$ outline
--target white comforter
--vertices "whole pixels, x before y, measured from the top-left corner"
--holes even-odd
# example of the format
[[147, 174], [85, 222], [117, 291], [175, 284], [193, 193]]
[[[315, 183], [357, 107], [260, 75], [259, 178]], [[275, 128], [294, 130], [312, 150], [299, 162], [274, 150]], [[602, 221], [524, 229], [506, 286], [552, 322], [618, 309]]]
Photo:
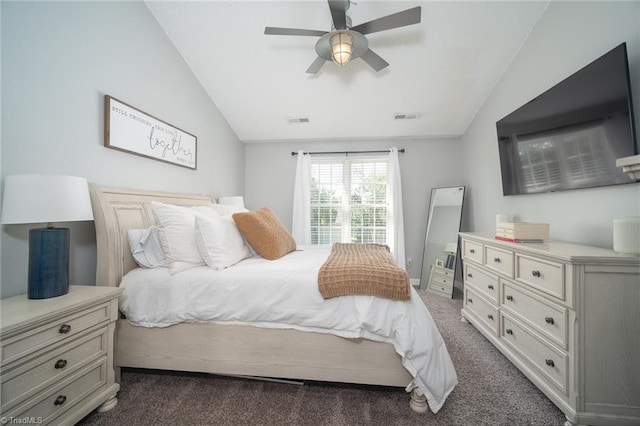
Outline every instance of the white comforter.
[[348, 338], [363, 338], [392, 344], [403, 360], [403, 364], [415, 379], [415, 384], [426, 395], [430, 409], [435, 413], [439, 410], [449, 394], [457, 383], [457, 376], [443, 340], [423, 302], [413, 288], [410, 302], [394, 301], [371, 296], [345, 296], [324, 300], [317, 289], [317, 272], [329, 253], [329, 248], [312, 246], [289, 254], [278, 260], [270, 261], [257, 256], [247, 259], [232, 267], [219, 271], [204, 267], [193, 268], [171, 276], [166, 268], [132, 270], [124, 277], [120, 287], [125, 289], [120, 299], [120, 309], [133, 325], [147, 327], [165, 327], [182, 322], [196, 322], [209, 321], [250, 325], [269, 328], [285, 328], [311, 332], [328, 333]]

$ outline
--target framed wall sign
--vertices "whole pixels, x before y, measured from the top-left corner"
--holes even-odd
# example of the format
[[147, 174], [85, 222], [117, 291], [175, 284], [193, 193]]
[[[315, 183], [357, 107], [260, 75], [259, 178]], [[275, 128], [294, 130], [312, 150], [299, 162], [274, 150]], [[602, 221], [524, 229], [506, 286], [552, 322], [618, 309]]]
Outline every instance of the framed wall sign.
[[133, 107], [110, 96], [105, 94], [105, 131], [104, 146], [115, 149], [189, 168], [195, 170], [197, 165], [197, 137]]

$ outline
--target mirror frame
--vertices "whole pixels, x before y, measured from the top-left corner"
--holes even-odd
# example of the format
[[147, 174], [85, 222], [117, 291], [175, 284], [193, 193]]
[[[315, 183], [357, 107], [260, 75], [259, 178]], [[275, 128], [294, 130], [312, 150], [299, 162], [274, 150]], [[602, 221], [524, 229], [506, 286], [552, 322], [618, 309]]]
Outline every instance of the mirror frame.
[[[455, 279], [458, 269], [461, 264], [460, 253], [459, 234], [462, 221], [466, 187], [460, 184], [459, 186], [435, 187], [431, 189], [430, 196], [427, 225], [425, 233], [419, 289], [445, 297], [452, 298], [455, 287]], [[435, 206], [436, 191], [442, 189], [457, 189], [462, 191], [462, 196], [460, 202], [460, 212], [457, 224], [457, 228], [455, 234], [455, 253], [453, 261], [453, 266], [450, 270], [446, 277], [440, 277], [441, 279], [450, 280], [451, 286], [450, 295], [448, 291], [443, 292], [441, 288], [430, 288], [432, 283], [432, 269], [434, 265], [430, 264], [426, 261], [428, 246], [428, 240], [432, 223], [433, 213]]]

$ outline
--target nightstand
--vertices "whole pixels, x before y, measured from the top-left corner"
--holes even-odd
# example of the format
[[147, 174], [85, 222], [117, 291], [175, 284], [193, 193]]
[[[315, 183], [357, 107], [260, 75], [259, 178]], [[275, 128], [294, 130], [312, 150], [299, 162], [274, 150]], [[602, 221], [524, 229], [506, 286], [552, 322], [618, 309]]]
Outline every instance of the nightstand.
[[438, 265], [432, 265], [430, 275], [427, 291], [444, 297], [451, 298], [453, 293], [454, 271]]
[[26, 294], [0, 300], [1, 317], [0, 332], [1, 368], [1, 404], [2, 420], [8, 423], [74, 424], [96, 408], [106, 412], [117, 404], [116, 394], [120, 385], [115, 383], [114, 364], [114, 338], [115, 322], [118, 316], [118, 298], [121, 292], [120, 288], [88, 286], [70, 286], [69, 293], [63, 296], [38, 300], [29, 300]]

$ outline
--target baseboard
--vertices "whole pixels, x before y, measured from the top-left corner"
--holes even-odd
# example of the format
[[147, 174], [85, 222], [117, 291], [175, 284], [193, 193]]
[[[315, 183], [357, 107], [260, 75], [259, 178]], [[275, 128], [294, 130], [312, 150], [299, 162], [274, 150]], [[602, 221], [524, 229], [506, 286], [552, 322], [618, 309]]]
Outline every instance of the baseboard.
[[410, 283], [412, 287], [418, 288], [420, 285], [420, 279], [410, 279]]

